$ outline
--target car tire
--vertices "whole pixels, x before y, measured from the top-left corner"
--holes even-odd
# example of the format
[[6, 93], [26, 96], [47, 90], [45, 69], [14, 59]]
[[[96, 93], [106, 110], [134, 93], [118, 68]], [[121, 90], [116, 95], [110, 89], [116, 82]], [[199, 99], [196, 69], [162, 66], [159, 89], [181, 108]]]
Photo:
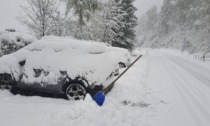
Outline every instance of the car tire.
[[87, 93], [87, 90], [83, 84], [84, 83], [77, 81], [79, 82], [75, 81], [77, 82], [73, 82], [67, 86], [66, 90], [65, 94], [66, 92], [66, 96], [68, 100], [84, 100], [85, 97]]
[[12, 87], [10, 91], [13, 95], [17, 95], [19, 93], [19, 89], [18, 88]]
[[13, 81], [13, 80], [10, 74], [1, 74], [0, 77], [0, 89], [6, 89], [11, 90], [12, 89]]

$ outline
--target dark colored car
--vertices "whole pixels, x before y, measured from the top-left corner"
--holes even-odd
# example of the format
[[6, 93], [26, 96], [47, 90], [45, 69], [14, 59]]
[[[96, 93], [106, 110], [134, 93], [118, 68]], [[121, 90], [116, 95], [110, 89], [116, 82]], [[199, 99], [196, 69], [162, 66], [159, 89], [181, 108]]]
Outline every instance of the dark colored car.
[[73, 100], [83, 99], [88, 92], [93, 96], [96, 92], [101, 90], [105, 87], [113, 80], [119, 69], [119, 66], [123, 66], [126, 67], [130, 62], [130, 53], [125, 49], [118, 48], [114, 47], [109, 47], [102, 43], [97, 42], [81, 41], [73, 39], [61, 38], [46, 38], [35, 42], [27, 46], [12, 54], [6, 55], [0, 58], [0, 87], [3, 89], [10, 89], [14, 93], [24, 89], [30, 93], [37, 92], [47, 92], [60, 95], [66, 95], [68, 99], [75, 99]]

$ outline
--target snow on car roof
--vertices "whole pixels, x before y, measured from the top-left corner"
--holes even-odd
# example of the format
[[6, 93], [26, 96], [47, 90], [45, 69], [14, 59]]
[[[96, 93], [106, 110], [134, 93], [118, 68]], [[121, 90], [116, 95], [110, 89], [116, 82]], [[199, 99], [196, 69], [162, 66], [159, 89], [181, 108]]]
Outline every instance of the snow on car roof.
[[93, 51], [100, 53], [105, 52], [106, 46], [106, 44], [101, 42], [85, 41], [70, 38], [62, 37], [64, 38], [56, 37], [44, 37], [43, 39], [39, 40], [32, 44], [24, 48], [27, 50], [33, 51], [35, 50], [39, 51], [45, 48], [50, 48], [57, 52], [64, 50], [68, 48], [75, 49], [80, 49], [84, 51], [90, 51], [95, 52]]

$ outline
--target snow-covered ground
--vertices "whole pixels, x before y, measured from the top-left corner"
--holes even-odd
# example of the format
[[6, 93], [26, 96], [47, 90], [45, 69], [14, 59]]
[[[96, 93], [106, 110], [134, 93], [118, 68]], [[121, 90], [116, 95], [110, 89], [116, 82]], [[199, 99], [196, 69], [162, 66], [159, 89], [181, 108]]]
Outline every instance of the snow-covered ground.
[[113, 125], [122, 126], [210, 126], [210, 62], [203, 62], [193, 59], [192, 56], [186, 55], [182, 55], [180, 52], [172, 50], [149, 50], [147, 56], [145, 53], [143, 56], [116, 84], [112, 91], [106, 96], [106, 101], [102, 107], [97, 106], [88, 95], [84, 101], [68, 101], [61, 99], [44, 98], [36, 96], [30, 97], [22, 96], [18, 95], [14, 96], [7, 91], [0, 91], [0, 126], [11, 126], [15, 125], [26, 126], [69, 126], [73, 125], [78, 126], [82, 126], [86, 125], [93, 126], [109, 126]]

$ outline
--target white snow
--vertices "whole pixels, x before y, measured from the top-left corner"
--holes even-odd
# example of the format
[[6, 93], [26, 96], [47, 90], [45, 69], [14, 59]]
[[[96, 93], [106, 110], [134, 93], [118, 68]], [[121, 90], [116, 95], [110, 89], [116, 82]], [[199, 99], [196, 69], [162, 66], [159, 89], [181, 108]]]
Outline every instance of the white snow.
[[144, 55], [115, 85], [113, 89], [106, 97], [106, 101], [102, 107], [97, 106], [95, 102], [91, 100], [91, 96], [87, 96], [84, 101], [68, 101], [60, 99], [44, 98], [35, 96], [31, 97], [27, 97], [18, 95], [14, 96], [7, 91], [0, 91], [0, 126], [11, 126], [15, 125], [28, 126], [67, 126], [71, 125], [82, 126], [86, 125], [95, 126], [108, 126], [112, 125], [129, 126], [191, 126], [210, 126], [210, 108], [209, 110], [210, 102], [210, 62], [202, 62], [193, 58], [191, 55], [181, 54], [181, 52], [174, 50], [163, 50], [149, 50], [146, 56], [146, 50], [142, 51]]
[[33, 36], [19, 32], [14, 32], [2, 31], [4, 32], [0, 32], [0, 58], [3, 55], [11, 54], [11, 53], [15, 52], [20, 49], [29, 44], [35, 41], [35, 38]]
[[[0, 37], [0, 43], [2, 39], [3, 40], [7, 40], [8, 43], [13, 44], [20, 46], [25, 46], [23, 45], [28, 44], [36, 40], [35, 39], [33, 36], [23, 33], [19, 32], [10, 32], [4, 31], [6, 32], [1, 32]], [[17, 38], [20, 38], [20, 42], [17, 41]]]
[[193, 126], [208, 126], [210, 123], [209, 116], [210, 118], [210, 112], [208, 108], [210, 104], [210, 94], [209, 96], [210, 90], [210, 63], [208, 62], [203, 63], [192, 58], [192, 56], [186, 55], [182, 55], [181, 52], [172, 50], [157, 50], [149, 52], [148, 64], [150, 73], [149, 82], [158, 88], [154, 90], [161, 89], [158, 93], [157, 97], [161, 99], [166, 105], [162, 113], [157, 114], [156, 120], [154, 120], [154, 125], [186, 126], [188, 125]]

